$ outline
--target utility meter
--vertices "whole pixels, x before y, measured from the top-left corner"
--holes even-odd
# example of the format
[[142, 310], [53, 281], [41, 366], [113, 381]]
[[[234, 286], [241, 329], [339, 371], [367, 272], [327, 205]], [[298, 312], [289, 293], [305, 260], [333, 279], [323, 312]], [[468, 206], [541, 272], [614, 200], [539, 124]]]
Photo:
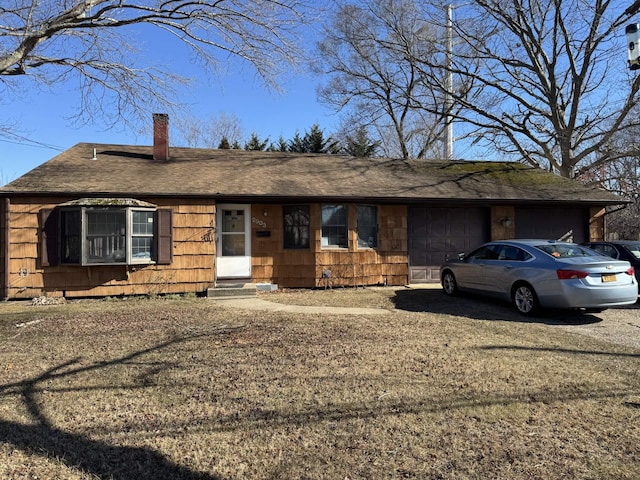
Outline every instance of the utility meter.
[[629, 68], [632, 70], [640, 69], [640, 24], [636, 23], [627, 26], [625, 30], [627, 40], [628, 48], [628, 56]]

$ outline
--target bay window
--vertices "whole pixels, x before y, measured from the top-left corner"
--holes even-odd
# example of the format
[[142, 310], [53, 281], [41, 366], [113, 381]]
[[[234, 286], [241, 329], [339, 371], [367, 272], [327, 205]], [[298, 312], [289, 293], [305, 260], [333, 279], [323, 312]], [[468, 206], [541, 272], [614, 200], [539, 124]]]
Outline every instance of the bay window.
[[118, 199], [109, 201], [104, 199], [83, 199], [64, 204], [53, 210], [43, 211], [43, 265], [139, 265], [160, 263], [166, 264], [171, 262], [171, 211], [160, 209], [149, 203], [131, 199]]

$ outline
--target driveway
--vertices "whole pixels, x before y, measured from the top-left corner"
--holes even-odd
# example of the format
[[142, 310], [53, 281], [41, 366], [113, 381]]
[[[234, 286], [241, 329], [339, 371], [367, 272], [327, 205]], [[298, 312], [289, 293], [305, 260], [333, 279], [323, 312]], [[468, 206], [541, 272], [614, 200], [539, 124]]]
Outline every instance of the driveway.
[[[401, 299], [396, 302], [398, 308], [446, 313], [486, 320], [517, 321], [522, 322], [543, 323], [555, 328], [559, 328], [583, 335], [599, 338], [612, 343], [632, 347], [640, 350], [640, 300], [634, 305], [618, 308], [612, 308], [597, 314], [584, 314], [579, 312], [562, 310], [544, 311], [534, 317], [525, 317], [517, 313], [514, 307], [508, 303], [471, 295], [463, 295], [452, 298], [445, 295], [440, 287], [432, 285], [424, 289], [409, 289], [406, 293], [401, 291], [397, 296]], [[420, 296], [415, 294], [421, 292]]]
[[590, 323], [559, 325], [562, 328], [577, 333], [603, 339], [612, 343], [633, 347], [640, 350], [640, 304], [636, 303], [633, 307], [610, 309], [592, 316], [601, 320]]

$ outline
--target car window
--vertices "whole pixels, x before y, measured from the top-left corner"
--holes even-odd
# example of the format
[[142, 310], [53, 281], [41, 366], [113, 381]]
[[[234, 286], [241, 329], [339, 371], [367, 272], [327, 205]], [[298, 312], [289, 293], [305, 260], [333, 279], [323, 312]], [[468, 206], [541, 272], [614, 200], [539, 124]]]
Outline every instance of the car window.
[[536, 248], [556, 258], [582, 257], [589, 256], [594, 256], [594, 251], [587, 248], [580, 247], [579, 245], [567, 244], [545, 244], [541, 245], [537, 245]]
[[614, 258], [618, 258], [619, 255], [618, 252], [613, 246], [601, 244], [596, 244], [590, 246], [591, 249], [606, 256]]
[[636, 259], [640, 259], [640, 244], [636, 244], [638, 245], [628, 245], [625, 247]]
[[494, 260], [498, 259], [499, 255], [499, 246], [493, 245], [487, 245], [479, 248], [470, 254], [466, 259], [473, 260]]
[[531, 255], [527, 252], [519, 248], [512, 246], [502, 246], [499, 255], [499, 260], [512, 261], [523, 261], [531, 258]]

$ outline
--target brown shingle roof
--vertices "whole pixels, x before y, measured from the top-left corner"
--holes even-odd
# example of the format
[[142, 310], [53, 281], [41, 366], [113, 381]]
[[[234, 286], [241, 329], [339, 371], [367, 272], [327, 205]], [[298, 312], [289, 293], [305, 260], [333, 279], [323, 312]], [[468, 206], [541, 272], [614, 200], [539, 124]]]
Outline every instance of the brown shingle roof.
[[[250, 198], [266, 200], [314, 198], [325, 199], [351, 198], [384, 201], [479, 201], [541, 202], [560, 201], [600, 204], [624, 203], [621, 199], [603, 190], [590, 188], [573, 181], [517, 163], [461, 161], [452, 162], [434, 161], [409, 161], [338, 156], [232, 150], [202, 149], [171, 147], [169, 162], [153, 161], [151, 146], [99, 145], [80, 143], [0, 189], [0, 195], [17, 194], [39, 195], [58, 194], [81, 196], [199, 196], [223, 198]], [[97, 155], [92, 160], [94, 147]]]

